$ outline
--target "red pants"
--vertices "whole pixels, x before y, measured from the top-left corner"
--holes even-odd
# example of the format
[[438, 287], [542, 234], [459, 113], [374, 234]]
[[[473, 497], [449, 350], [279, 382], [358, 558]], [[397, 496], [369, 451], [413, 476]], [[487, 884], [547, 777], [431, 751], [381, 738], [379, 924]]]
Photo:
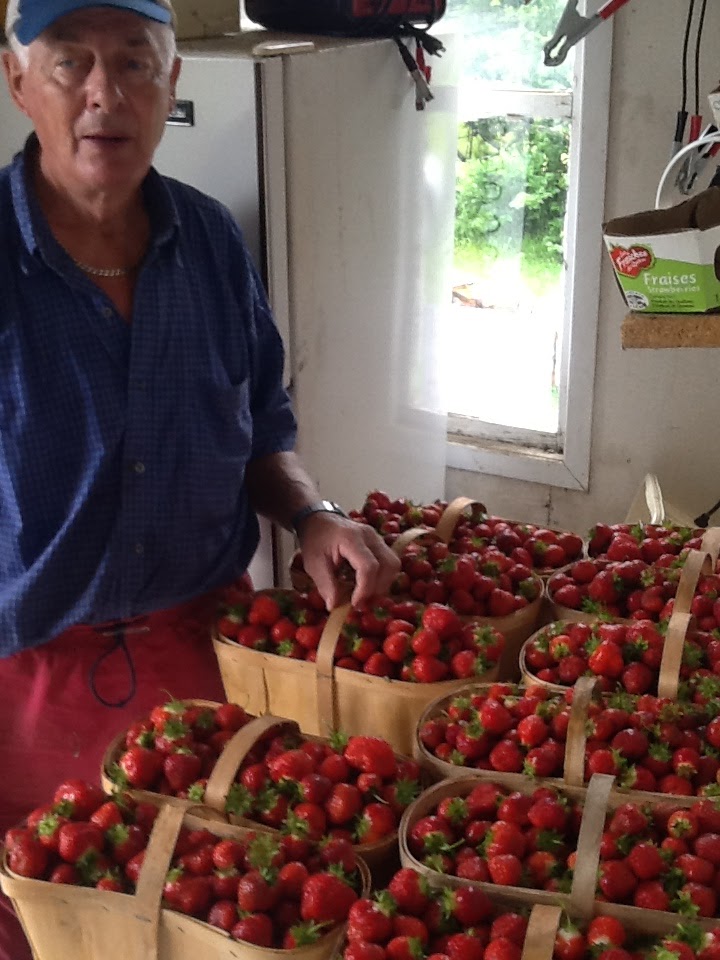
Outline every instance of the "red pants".
[[[6, 829], [22, 820], [34, 807], [51, 799], [55, 787], [64, 779], [80, 778], [99, 783], [101, 757], [110, 740], [125, 727], [171, 696], [225, 700], [223, 689], [209, 634], [209, 624], [216, 605], [215, 595], [145, 617], [146, 632], [125, 631], [127, 649], [136, 673], [136, 686], [133, 693], [129, 660], [114, 638], [89, 627], [74, 627], [47, 644], [0, 661], [0, 840]], [[32, 955], [8, 900], [0, 895], [0, 960], [25, 960]], [[133, 694], [123, 706], [105, 706], [100, 700], [116, 705]], [[113, 650], [105, 659], [102, 653]]]

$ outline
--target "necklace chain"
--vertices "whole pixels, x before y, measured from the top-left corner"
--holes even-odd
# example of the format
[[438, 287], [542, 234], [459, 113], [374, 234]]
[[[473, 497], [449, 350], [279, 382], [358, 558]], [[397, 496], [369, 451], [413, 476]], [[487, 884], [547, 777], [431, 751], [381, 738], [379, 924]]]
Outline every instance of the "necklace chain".
[[116, 278], [128, 275], [133, 268], [98, 268], [83, 263], [73, 258], [73, 262], [84, 272], [90, 275], [106, 278]]

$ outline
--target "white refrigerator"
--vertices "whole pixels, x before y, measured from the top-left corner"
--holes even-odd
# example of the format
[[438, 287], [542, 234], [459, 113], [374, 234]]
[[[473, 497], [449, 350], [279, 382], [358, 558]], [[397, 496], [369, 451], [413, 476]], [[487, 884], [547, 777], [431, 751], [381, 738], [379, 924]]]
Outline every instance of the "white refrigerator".
[[[224, 38], [180, 43], [183, 65], [178, 87], [178, 105], [169, 121], [154, 163], [159, 171], [190, 183], [225, 203], [239, 222], [266, 283], [273, 310], [287, 349], [286, 377], [299, 423], [298, 450], [323, 495], [349, 508], [360, 505], [369, 490], [376, 487], [419, 500], [432, 500], [444, 492], [446, 420], [439, 388], [437, 361], [450, 294], [453, 234], [456, 133], [456, 81], [451, 42], [442, 58], [431, 57], [433, 99], [422, 112], [415, 109], [415, 88], [392, 39], [347, 40], [298, 37], [255, 31]], [[283, 581], [293, 546], [290, 536], [271, 536], [267, 528], [252, 571], [258, 587]], [[19, 148], [28, 125], [14, 113], [3, 88], [0, 104], [0, 166]]]

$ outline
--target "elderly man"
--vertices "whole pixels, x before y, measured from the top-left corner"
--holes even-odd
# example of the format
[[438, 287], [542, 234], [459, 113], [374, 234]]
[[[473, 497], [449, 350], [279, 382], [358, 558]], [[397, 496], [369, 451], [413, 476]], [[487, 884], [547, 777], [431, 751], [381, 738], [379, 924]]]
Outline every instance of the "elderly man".
[[[4, 778], [0, 827], [12, 825], [66, 777], [96, 777], [102, 749], [111, 735], [170, 691], [177, 696], [221, 697], [222, 692], [206, 625], [214, 591], [243, 573], [259, 542], [256, 511], [297, 532], [306, 564], [330, 608], [339, 600], [333, 571], [344, 558], [356, 569], [356, 603], [388, 588], [399, 562], [370, 529], [347, 520], [321, 497], [294, 453], [295, 423], [281, 380], [282, 348], [265, 296], [236, 225], [224, 207], [186, 185], [164, 178], [151, 168], [180, 73], [168, 0], [10, 0], [6, 28], [10, 48], [2, 60], [12, 101], [35, 125], [23, 152], [0, 175], [0, 684], [0, 765]], [[0, 958], [17, 960], [26, 955], [7, 912], [0, 923]]]

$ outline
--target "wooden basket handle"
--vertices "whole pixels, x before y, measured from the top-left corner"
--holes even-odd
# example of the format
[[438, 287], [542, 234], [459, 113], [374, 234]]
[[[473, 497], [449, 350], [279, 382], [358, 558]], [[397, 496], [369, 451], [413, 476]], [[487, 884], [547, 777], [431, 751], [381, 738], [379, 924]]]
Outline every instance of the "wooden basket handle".
[[583, 786], [585, 777], [585, 751], [587, 736], [586, 728], [588, 715], [588, 709], [592, 700], [601, 698], [600, 688], [596, 677], [583, 676], [578, 679], [573, 690], [573, 696], [566, 738], [564, 769], [564, 779], [567, 784], [573, 786]]
[[720, 527], [714, 526], [707, 529], [702, 537], [701, 546], [701, 551], [704, 551], [710, 555], [714, 569], [720, 554]]
[[476, 505], [482, 508], [483, 512], [487, 512], [485, 505], [474, 499], [466, 497], [457, 497], [446, 507], [435, 528], [435, 532], [445, 543], [449, 543], [462, 512], [469, 506]]
[[682, 568], [673, 607], [673, 611], [679, 610], [684, 613], [689, 612], [697, 584], [701, 573], [712, 573], [714, 565], [711, 554], [702, 550], [690, 550]]
[[318, 716], [318, 726], [322, 736], [330, 735], [338, 727], [338, 721], [334, 673], [334, 657], [341, 630], [351, 606], [347, 603], [335, 608], [328, 617], [318, 645], [315, 666], [316, 687]]
[[590, 781], [585, 798], [581, 826], [578, 839], [573, 879], [570, 897], [570, 911], [575, 915], [587, 917], [591, 914], [594, 904], [600, 855], [600, 845], [605, 823], [608, 801], [615, 777], [607, 774], [594, 774]]
[[423, 536], [431, 535], [436, 536], [436, 530], [426, 527], [414, 527], [400, 533], [393, 543], [391, 549], [395, 552], [397, 556], [402, 557], [405, 550], [411, 543]]
[[276, 727], [289, 727], [299, 732], [299, 725], [293, 721], [269, 715], [264, 715], [251, 721], [237, 731], [224, 747], [207, 781], [204, 799], [204, 804], [216, 811], [224, 814], [227, 795], [238, 771], [247, 755], [264, 734]]
[[167, 805], [161, 808], [154, 822], [136, 888], [135, 898], [137, 903], [136, 917], [152, 925], [156, 944], [155, 953], [141, 960], [154, 960], [157, 956], [157, 930], [164, 885], [185, 813], [185, 809], [177, 806]]
[[556, 937], [562, 914], [562, 907], [544, 904], [536, 904], [532, 909], [529, 920], [522, 953], [521, 960], [552, 960]]
[[691, 613], [674, 609], [669, 622], [664, 644], [658, 683], [658, 697], [676, 699], [679, 685], [685, 640], [692, 618]]

